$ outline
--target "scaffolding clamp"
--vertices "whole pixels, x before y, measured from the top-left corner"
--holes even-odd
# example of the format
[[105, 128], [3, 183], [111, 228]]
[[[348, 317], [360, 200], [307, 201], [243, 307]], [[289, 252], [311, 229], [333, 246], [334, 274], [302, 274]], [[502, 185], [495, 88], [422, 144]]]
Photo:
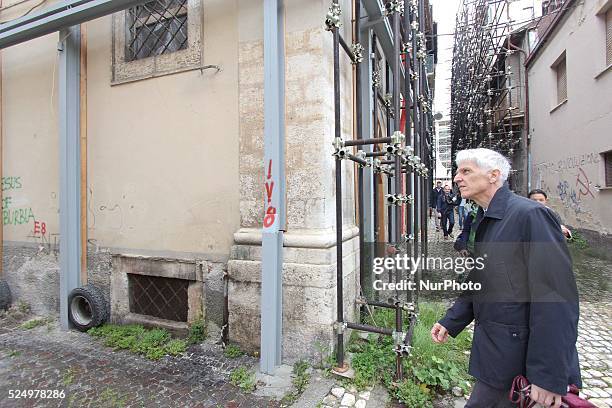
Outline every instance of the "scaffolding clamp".
[[392, 333], [392, 337], [396, 346], [402, 344], [405, 336], [405, 333], [400, 331], [393, 331]]
[[391, 135], [392, 143], [395, 145], [401, 145], [405, 139], [405, 138], [404, 134], [400, 131], [396, 131]]
[[347, 158], [348, 153], [349, 153], [347, 148], [345, 147], [340, 147], [342, 148], [337, 148], [333, 154], [333, 156], [341, 160], [343, 160]]
[[337, 334], [343, 334], [347, 328], [347, 322], [334, 322], [334, 330], [335, 330]]
[[393, 350], [399, 356], [411, 356], [411, 352], [412, 346], [407, 345], [402, 343], [395, 346]]
[[336, 3], [332, 3], [326, 16], [325, 24], [327, 31], [332, 31], [339, 28], [340, 26], [341, 9], [340, 5]]
[[395, 13], [399, 13], [403, 15], [404, 11], [404, 4], [403, 0], [390, 0], [385, 3], [385, 11], [384, 13], [386, 17]]
[[336, 137], [332, 143], [335, 149], [337, 150], [342, 148], [345, 147], [345, 143], [343, 139], [342, 138]]
[[350, 46], [352, 54], [353, 54], [354, 58], [352, 64], [355, 65], [360, 63], [363, 62], [363, 54], [365, 50], [363, 46], [359, 43], [355, 43]]
[[380, 69], [376, 69], [378, 70], [373, 70], [372, 75], [372, 84], [373, 88], [377, 88], [380, 86], [381, 80], [381, 73]]
[[388, 194], [384, 196], [386, 199], [387, 205], [403, 205], [406, 203], [413, 203], [413, 199], [411, 195], [392, 194]]
[[383, 145], [383, 149], [387, 154], [388, 155], [395, 155], [400, 153], [400, 147], [397, 145], [393, 144]]
[[402, 237], [403, 241], [407, 243], [413, 241], [414, 241], [414, 235], [412, 234], [403, 234]]

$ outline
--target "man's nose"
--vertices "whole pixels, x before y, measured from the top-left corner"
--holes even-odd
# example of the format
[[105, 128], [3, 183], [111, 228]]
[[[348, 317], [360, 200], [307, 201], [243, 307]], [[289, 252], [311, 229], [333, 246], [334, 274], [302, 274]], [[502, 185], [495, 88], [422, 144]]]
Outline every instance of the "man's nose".
[[458, 172], [455, 176], [453, 181], [455, 182], [459, 182], [460, 179], [461, 181], [460, 175]]

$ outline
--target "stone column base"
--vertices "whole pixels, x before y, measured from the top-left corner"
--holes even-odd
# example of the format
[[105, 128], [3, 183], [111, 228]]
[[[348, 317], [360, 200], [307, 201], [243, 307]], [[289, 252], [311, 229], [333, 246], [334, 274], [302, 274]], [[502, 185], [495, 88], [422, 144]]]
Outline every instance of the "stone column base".
[[[303, 359], [319, 362], [333, 352], [335, 341], [333, 324], [336, 320], [336, 258], [335, 235], [332, 230], [317, 234], [291, 232], [285, 235], [283, 273], [283, 325], [282, 356], [284, 364]], [[228, 264], [229, 284], [228, 290], [229, 302], [229, 336], [231, 341], [247, 352], [259, 351], [260, 345], [261, 250], [261, 230], [241, 229], [235, 236], [235, 241]], [[359, 281], [359, 250], [358, 229], [354, 227], [345, 230], [343, 246], [343, 279], [345, 320], [354, 321], [358, 313], [355, 303]]]

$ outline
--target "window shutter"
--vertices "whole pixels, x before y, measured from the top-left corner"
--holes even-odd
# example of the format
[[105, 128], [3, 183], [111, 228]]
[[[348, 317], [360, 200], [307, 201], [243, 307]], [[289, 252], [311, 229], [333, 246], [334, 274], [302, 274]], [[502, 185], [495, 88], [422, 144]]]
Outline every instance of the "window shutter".
[[605, 177], [606, 183], [606, 187], [612, 187], [612, 151], [611, 151], [604, 154]]
[[606, 49], [607, 65], [612, 65], [612, 8], [607, 11], [606, 16]]
[[557, 66], [556, 70], [557, 72], [557, 102], [560, 103], [567, 99], [567, 76], [566, 59], [564, 58]]

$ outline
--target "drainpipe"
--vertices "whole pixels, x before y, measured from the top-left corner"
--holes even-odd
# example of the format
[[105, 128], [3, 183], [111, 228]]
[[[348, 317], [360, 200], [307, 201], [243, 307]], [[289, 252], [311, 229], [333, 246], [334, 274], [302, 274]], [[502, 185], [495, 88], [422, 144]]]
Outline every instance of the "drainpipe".
[[[522, 135], [523, 147], [523, 164], [524, 184], [526, 188], [526, 192], [530, 191], [529, 156], [529, 135], [530, 131], [529, 116], [529, 82], [527, 68], [526, 64], [524, 62], [525, 72], [524, 86], [525, 90], [525, 101], [524, 124], [524, 130]], [[510, 48], [520, 52], [524, 55], [526, 63], [528, 56], [525, 50], [513, 44], [509, 36], [508, 41]], [[529, 35], [528, 31], [526, 35]]]

